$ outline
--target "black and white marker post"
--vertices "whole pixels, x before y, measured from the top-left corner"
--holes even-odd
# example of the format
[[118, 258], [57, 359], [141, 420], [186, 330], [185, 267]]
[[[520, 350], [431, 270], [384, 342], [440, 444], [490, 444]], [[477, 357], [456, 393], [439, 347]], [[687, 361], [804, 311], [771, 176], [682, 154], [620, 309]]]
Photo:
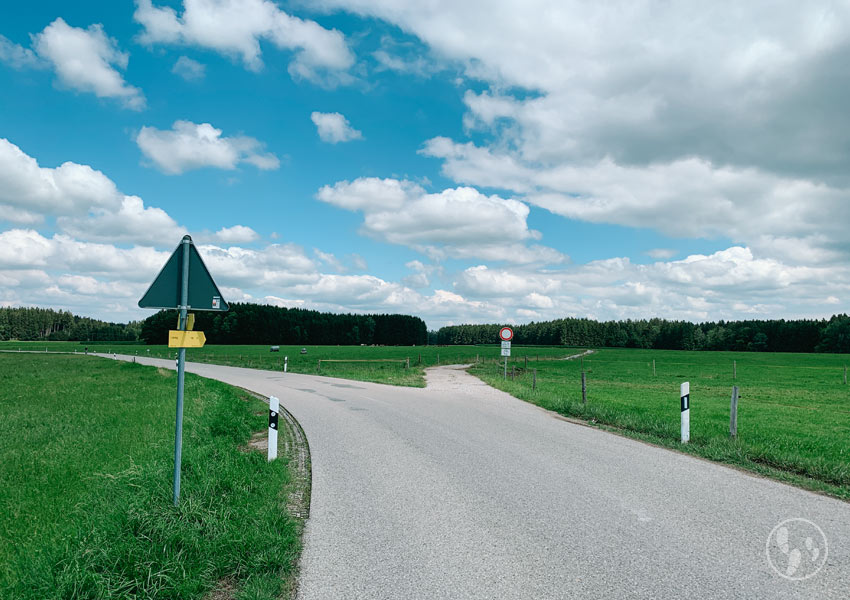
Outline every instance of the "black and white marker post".
[[680, 387], [681, 424], [681, 443], [688, 443], [690, 436], [690, 423], [689, 419], [690, 407], [689, 386], [689, 382], [683, 382]]
[[268, 455], [268, 461], [271, 462], [277, 458], [278, 440], [279, 401], [280, 400], [273, 396], [269, 398]]

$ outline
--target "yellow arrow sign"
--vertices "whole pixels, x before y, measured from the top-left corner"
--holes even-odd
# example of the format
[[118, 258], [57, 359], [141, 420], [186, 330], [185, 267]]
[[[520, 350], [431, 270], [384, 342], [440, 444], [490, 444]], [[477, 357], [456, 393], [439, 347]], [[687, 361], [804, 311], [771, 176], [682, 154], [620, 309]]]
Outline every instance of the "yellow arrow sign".
[[171, 348], [200, 348], [204, 346], [206, 339], [204, 333], [201, 331], [190, 331], [170, 330], [169, 335], [168, 346]]

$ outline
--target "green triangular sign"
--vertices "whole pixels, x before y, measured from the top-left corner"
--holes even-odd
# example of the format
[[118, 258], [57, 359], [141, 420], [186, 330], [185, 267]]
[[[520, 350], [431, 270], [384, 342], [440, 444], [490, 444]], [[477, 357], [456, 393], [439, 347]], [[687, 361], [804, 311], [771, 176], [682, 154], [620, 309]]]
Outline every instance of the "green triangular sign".
[[[189, 265], [188, 302], [189, 310], [198, 311], [228, 311], [229, 307], [204, 264], [190, 236], [185, 236], [189, 243]], [[183, 261], [183, 241], [175, 250], [138, 304], [142, 308], [175, 309], [180, 308]]]

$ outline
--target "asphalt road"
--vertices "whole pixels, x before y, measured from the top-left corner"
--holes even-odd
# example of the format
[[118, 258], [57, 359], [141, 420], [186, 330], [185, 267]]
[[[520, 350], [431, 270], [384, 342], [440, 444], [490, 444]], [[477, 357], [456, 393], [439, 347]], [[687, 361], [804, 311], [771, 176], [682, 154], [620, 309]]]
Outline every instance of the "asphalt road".
[[[298, 597], [303, 600], [479, 598], [483, 599], [628, 598], [850, 599], [850, 504], [570, 422], [486, 386], [464, 372], [444, 368], [430, 374], [428, 389], [399, 388], [330, 378], [189, 363], [188, 371], [277, 397], [302, 425], [310, 445], [312, 464], [312, 506], [306, 529]], [[797, 518], [809, 520], [823, 531], [827, 542], [809, 525], [797, 520], [776, 528], [783, 521]], [[140, 360], [173, 368], [174, 361]], [[811, 576], [798, 582], [779, 575]]]

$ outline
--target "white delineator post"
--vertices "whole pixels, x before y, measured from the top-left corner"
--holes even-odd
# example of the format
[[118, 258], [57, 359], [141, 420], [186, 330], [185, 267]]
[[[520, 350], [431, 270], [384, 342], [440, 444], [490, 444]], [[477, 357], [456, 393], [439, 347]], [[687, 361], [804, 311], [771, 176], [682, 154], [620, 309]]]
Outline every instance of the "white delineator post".
[[272, 461], [277, 458], [278, 440], [278, 427], [279, 405], [279, 399], [273, 396], [269, 398], [269, 420], [268, 443], [268, 461]]
[[688, 443], [690, 436], [690, 428], [689, 415], [690, 411], [689, 382], [683, 382], [680, 387], [681, 424], [681, 443]]
[[288, 369], [288, 356], [285, 356], [284, 361], [284, 372], [286, 373]]

